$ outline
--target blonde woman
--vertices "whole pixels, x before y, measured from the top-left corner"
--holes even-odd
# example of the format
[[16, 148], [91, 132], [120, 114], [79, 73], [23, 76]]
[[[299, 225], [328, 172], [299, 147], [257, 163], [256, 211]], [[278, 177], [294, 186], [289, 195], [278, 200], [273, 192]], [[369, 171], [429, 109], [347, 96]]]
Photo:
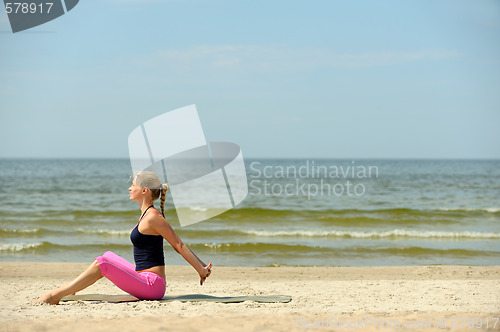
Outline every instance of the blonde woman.
[[[193, 266], [200, 276], [200, 284], [202, 285], [211, 272], [212, 263], [205, 264], [183, 243], [164, 217], [164, 208], [165, 196], [168, 189], [168, 184], [162, 184], [156, 174], [143, 170], [136, 175], [129, 189], [130, 199], [138, 202], [141, 210], [141, 216], [139, 222], [133, 229], [130, 236], [134, 249], [134, 256], [135, 266], [123, 258], [109, 251], [98, 257], [94, 261], [87, 269], [70, 283], [48, 293], [34, 301], [52, 304], [58, 304], [63, 297], [77, 292], [91, 285], [104, 276], [124, 291], [140, 299], [156, 300], [163, 298], [166, 288], [163, 243], [164, 238], [189, 263]], [[161, 212], [155, 209], [153, 202], [161, 196], [160, 206]]]

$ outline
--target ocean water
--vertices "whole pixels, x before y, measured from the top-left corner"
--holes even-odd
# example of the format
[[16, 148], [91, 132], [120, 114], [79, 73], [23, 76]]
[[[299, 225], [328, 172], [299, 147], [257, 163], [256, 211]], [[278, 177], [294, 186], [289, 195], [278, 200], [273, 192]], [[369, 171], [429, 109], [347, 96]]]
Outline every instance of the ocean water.
[[[184, 242], [205, 262], [212, 261], [214, 265], [265, 266], [297, 265], [314, 266], [344, 266], [450, 264], [500, 265], [500, 160], [396, 160], [246, 159], [249, 193], [247, 198], [236, 208], [204, 222], [180, 228], [171, 198], [167, 196], [166, 217]], [[0, 261], [40, 261], [89, 262], [109, 249], [133, 262], [133, 256], [129, 235], [140, 215], [138, 204], [127, 197], [131, 170], [128, 160], [70, 159], [0, 159]], [[166, 264], [188, 264], [165, 242]], [[203, 209], [193, 206], [193, 210], [204, 213]]]

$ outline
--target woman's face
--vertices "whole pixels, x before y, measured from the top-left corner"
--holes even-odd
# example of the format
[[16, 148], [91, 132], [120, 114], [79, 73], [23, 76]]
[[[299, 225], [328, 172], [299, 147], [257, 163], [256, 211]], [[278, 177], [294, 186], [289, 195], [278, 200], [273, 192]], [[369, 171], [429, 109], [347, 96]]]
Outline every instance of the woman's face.
[[129, 196], [130, 200], [134, 200], [136, 201], [140, 200], [142, 196], [143, 188], [139, 187], [136, 183], [135, 179], [134, 179], [131, 186], [129, 188]]

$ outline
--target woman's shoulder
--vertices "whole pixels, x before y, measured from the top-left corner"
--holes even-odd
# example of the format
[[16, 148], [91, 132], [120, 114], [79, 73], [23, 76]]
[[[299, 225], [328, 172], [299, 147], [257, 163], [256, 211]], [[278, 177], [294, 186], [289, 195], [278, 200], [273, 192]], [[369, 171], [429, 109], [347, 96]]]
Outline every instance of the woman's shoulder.
[[159, 211], [153, 210], [145, 216], [141, 222], [140, 221], [141, 226], [139, 231], [146, 235], [159, 235], [162, 228], [168, 224], [164, 218]]
[[149, 225], [155, 225], [162, 224], [166, 222], [166, 220], [158, 210], [154, 209], [143, 219], [143, 223], [144, 222]]

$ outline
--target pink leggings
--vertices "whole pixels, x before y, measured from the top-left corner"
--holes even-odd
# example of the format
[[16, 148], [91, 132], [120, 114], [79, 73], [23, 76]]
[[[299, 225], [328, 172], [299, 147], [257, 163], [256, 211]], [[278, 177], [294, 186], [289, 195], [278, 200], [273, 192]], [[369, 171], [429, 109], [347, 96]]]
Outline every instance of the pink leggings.
[[101, 275], [107, 278], [122, 290], [140, 299], [149, 300], [157, 300], [163, 298], [166, 288], [166, 282], [164, 278], [152, 272], [143, 272], [139, 273], [135, 271], [135, 266], [123, 258], [109, 251], [96, 258], [101, 271]]

